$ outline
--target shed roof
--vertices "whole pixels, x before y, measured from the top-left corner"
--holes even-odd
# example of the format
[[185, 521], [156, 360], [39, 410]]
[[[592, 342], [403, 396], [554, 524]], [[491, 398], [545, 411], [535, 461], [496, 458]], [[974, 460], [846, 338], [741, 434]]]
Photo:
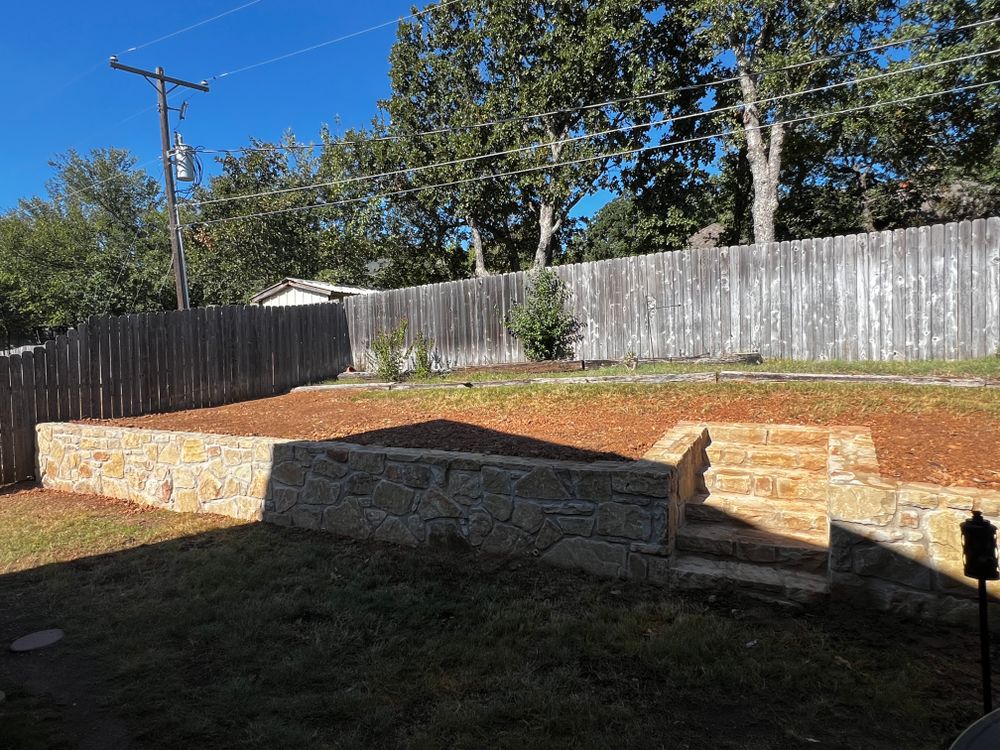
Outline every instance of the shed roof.
[[330, 298], [336, 295], [359, 295], [375, 293], [375, 290], [333, 284], [315, 280], [305, 280], [291, 277], [287, 277], [252, 296], [252, 302], [258, 303], [270, 298], [289, 288], [294, 288], [326, 296]]

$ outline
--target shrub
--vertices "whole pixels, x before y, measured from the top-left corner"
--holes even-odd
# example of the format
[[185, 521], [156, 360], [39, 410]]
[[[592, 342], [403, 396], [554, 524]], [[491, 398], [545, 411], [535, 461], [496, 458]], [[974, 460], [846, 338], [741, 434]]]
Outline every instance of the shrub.
[[369, 359], [380, 379], [384, 381], [400, 381], [404, 362], [409, 353], [409, 349], [405, 347], [405, 336], [409, 321], [402, 319], [395, 329], [388, 331], [382, 330], [377, 333], [370, 346]]
[[569, 358], [573, 352], [573, 345], [578, 337], [579, 323], [564, 308], [569, 295], [565, 285], [552, 270], [543, 268], [534, 271], [529, 275], [525, 302], [515, 307], [508, 313], [505, 323], [509, 333], [521, 341], [526, 355], [532, 361]]
[[432, 374], [431, 351], [435, 343], [422, 332], [418, 332], [414, 338], [412, 346], [414, 361], [414, 373], [417, 378], [429, 378]]

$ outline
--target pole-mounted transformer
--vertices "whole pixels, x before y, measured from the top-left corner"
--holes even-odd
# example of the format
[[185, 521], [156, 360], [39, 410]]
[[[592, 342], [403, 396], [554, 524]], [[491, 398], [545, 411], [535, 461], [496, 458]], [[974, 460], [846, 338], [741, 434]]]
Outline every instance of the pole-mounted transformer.
[[187, 144], [183, 143], [180, 133], [175, 131], [174, 159], [176, 174], [176, 180], [184, 182], [194, 182], [196, 178], [195, 152], [193, 147]]

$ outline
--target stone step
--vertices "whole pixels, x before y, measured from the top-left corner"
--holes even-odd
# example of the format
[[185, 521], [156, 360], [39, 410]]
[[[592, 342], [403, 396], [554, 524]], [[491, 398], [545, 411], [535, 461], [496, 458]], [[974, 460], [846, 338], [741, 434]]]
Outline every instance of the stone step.
[[760, 468], [720, 466], [710, 466], [703, 470], [704, 485], [708, 490], [747, 495], [770, 499], [826, 501], [828, 489], [827, 474], [796, 469]]
[[742, 523], [758, 529], [788, 537], [812, 541], [819, 540], [825, 544], [828, 540], [829, 528], [828, 510], [825, 502], [813, 501], [801, 501], [793, 502], [755, 498], [745, 495], [714, 492], [697, 496], [684, 505], [684, 522]]
[[829, 594], [829, 585], [826, 575], [793, 571], [772, 565], [717, 559], [688, 554], [678, 556], [669, 573], [670, 584], [678, 588], [692, 590], [719, 589], [752, 594], [759, 593], [803, 604], [813, 604], [823, 601]]
[[826, 447], [805, 447], [778, 445], [761, 445], [713, 440], [706, 450], [710, 465], [718, 467], [737, 467], [759, 469], [763, 468], [795, 469], [826, 473], [827, 468], [828, 454]]
[[734, 523], [700, 522], [689, 522], [677, 531], [676, 546], [679, 551], [756, 563], [768, 563], [805, 572], [822, 572], [826, 570], [829, 554], [822, 536], [818, 534], [809, 541]]
[[817, 448], [826, 452], [829, 440], [829, 428], [794, 425], [778, 425], [723, 423], [705, 423], [713, 443], [783, 446], [806, 448]]

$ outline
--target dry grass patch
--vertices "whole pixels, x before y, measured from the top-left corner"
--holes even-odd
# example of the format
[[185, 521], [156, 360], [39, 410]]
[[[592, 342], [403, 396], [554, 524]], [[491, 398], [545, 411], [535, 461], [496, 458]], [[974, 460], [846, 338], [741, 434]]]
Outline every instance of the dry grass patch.
[[442, 555], [341, 541], [319, 533], [135, 509], [126, 504], [28, 492], [3, 495], [0, 536], [22, 540], [0, 579], [3, 639], [40, 627], [63, 626], [67, 639], [33, 660], [0, 655], [0, 685], [10, 696], [0, 707], [0, 747], [104, 747], [115, 736], [134, 747], [272, 748], [276, 747], [543, 748], [717, 747], [722, 748], [941, 748], [978, 712], [975, 634], [876, 615], [816, 611], [805, 615], [727, 601], [711, 602], [668, 596], [662, 590], [570, 574], [532, 564], [512, 568], [458, 553]]

